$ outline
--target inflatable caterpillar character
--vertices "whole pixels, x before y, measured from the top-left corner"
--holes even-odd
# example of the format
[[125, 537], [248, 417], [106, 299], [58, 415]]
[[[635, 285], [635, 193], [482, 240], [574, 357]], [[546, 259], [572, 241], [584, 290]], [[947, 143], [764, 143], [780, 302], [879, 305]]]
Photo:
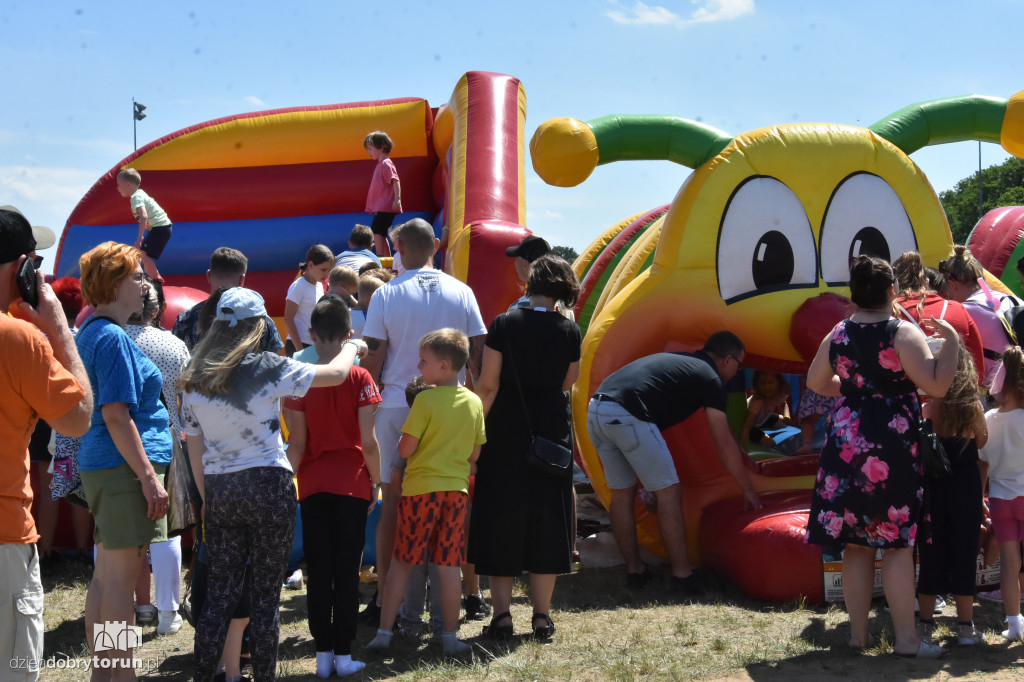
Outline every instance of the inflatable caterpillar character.
[[[698, 349], [715, 330], [732, 330], [745, 342], [749, 367], [792, 373], [804, 373], [822, 338], [849, 311], [848, 266], [851, 256], [867, 253], [891, 259], [912, 248], [920, 251], [926, 263], [946, 257], [952, 240], [941, 205], [925, 176], [907, 155], [925, 146], [964, 140], [998, 142], [1013, 155], [1024, 156], [1024, 91], [1009, 100], [974, 95], [907, 106], [867, 128], [831, 123], [786, 124], [760, 128], [734, 136], [692, 120], [669, 116], [610, 116], [587, 122], [562, 117], [542, 123], [530, 143], [535, 171], [549, 184], [569, 187], [583, 182], [597, 166], [619, 160], [668, 159], [694, 169], [663, 216], [656, 211], [624, 222], [618, 235], [583, 255], [605, 263], [576, 263], [587, 295], [578, 309], [589, 314], [580, 377], [573, 394], [576, 435], [591, 481], [607, 506], [610, 497], [599, 460], [586, 435], [587, 401], [605, 377], [636, 358], [660, 351]], [[692, 558], [727, 574], [753, 597], [777, 601], [824, 598], [821, 549], [803, 543], [817, 456], [758, 463], [753, 479], [765, 506], [757, 512], [743, 512], [741, 493], [715, 456], [706, 417], [701, 412], [664, 433], [678, 469]], [[638, 504], [638, 533], [644, 545], [663, 554], [655, 518]], [[586, 282], [597, 271], [607, 291]], [[596, 255], [618, 240], [617, 253]]]

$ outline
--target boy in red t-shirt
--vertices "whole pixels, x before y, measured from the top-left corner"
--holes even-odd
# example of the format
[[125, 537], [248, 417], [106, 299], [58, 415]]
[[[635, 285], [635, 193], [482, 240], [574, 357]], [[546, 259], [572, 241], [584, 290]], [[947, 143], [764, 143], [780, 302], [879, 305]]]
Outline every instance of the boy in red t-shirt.
[[[302, 536], [308, 573], [307, 602], [309, 627], [316, 646], [317, 677], [346, 676], [365, 668], [365, 663], [351, 660], [351, 649], [357, 626], [359, 572], [368, 506], [376, 501], [375, 486], [379, 485], [379, 449], [374, 430], [374, 413], [381, 398], [376, 385], [367, 371], [355, 365], [344, 383], [335, 387], [310, 389], [304, 398], [288, 398], [284, 405], [291, 431], [287, 455], [297, 476], [302, 522]], [[329, 363], [345, 343], [353, 343], [349, 310], [339, 296], [327, 295], [319, 300], [311, 315], [311, 333], [318, 356], [318, 364]]]

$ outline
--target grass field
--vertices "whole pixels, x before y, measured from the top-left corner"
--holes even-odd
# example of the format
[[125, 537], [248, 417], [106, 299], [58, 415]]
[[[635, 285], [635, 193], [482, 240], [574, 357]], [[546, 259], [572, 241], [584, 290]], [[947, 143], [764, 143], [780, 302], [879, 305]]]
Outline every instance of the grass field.
[[[1024, 680], [1024, 643], [1007, 644], [998, 633], [1003, 627], [1002, 605], [978, 601], [974, 618], [990, 642], [977, 648], [957, 647], [953, 633], [955, 615], [952, 605], [938, 619], [937, 638], [948, 642], [952, 653], [941, 661], [915, 661], [891, 657], [891, 631], [880, 601], [876, 603], [870, 631], [879, 638], [877, 647], [860, 654], [847, 650], [848, 625], [844, 611], [839, 606], [773, 605], [750, 601], [729, 584], [721, 584], [701, 598], [684, 603], [667, 598], [663, 581], [656, 581], [640, 593], [625, 589], [623, 569], [586, 569], [558, 580], [552, 611], [558, 630], [552, 643], [540, 645], [522, 636], [529, 628], [530, 609], [525, 592], [518, 589], [512, 611], [518, 635], [510, 644], [497, 644], [479, 637], [482, 622], [463, 623], [459, 636], [474, 644], [474, 655], [464, 660], [444, 659], [439, 645], [428, 638], [406, 639], [396, 635], [391, 651], [385, 657], [362, 650], [375, 632], [361, 625], [354, 654], [369, 665], [351, 680], [736, 680], [944, 680], [949, 679]], [[58, 659], [77, 661], [79, 669], [45, 669], [42, 680], [88, 680], [83, 660], [88, 656], [82, 615], [89, 576], [86, 568], [68, 564], [60, 574], [46, 579], [45, 656], [53, 666]], [[305, 622], [305, 591], [283, 591], [281, 606], [281, 638], [278, 680], [315, 680], [313, 658], [315, 651]], [[186, 624], [177, 635], [156, 637], [154, 625], [144, 627], [144, 645], [135, 654], [144, 662], [144, 679], [191, 680], [194, 630]], [[363, 586], [367, 598], [373, 587]]]

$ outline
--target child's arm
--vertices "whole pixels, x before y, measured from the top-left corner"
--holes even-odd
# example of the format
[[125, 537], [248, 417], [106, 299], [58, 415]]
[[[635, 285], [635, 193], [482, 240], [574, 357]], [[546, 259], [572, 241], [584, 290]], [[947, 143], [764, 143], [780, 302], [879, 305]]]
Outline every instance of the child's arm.
[[[748, 411], [740, 433], [741, 441], [745, 444], [752, 444], [756, 443], [750, 438], [750, 432], [755, 426], [756, 418], [764, 402], [761, 398], [753, 397], [748, 406]], [[766, 435], [758, 442], [765, 445], [772, 445], [775, 443]]]
[[360, 429], [362, 453], [373, 485], [381, 484], [380, 465], [380, 456], [379, 445], [375, 433], [375, 423], [374, 416], [377, 404], [358, 407], [358, 421]]
[[475, 445], [471, 455], [468, 461], [472, 464], [476, 462], [479, 458], [482, 447], [482, 445], [479, 444]]
[[308, 428], [305, 412], [284, 408], [283, 413], [289, 432], [289, 439], [286, 453], [293, 472], [297, 472], [301, 463], [306, 447], [308, 439]]
[[980, 410], [980, 415], [976, 417], [975, 423], [972, 426], [973, 432], [973, 436], [979, 449], [984, 447], [987, 443], [988, 436], [987, 421], [985, 420], [983, 410]]
[[296, 350], [301, 350], [306, 347], [301, 341], [295, 320], [299, 307], [298, 303], [291, 300], [286, 300], [286, 304], [284, 318], [285, 323], [288, 333], [288, 337], [292, 340]]
[[402, 458], [407, 459], [416, 451], [419, 445], [420, 439], [412, 436], [404, 432], [398, 444], [398, 453]]
[[393, 180], [394, 195], [393, 208], [397, 213], [401, 203], [401, 187], [399, 177], [398, 179], [397, 174]]
[[141, 203], [138, 207], [136, 216], [138, 220], [139, 227], [138, 236], [134, 245], [135, 249], [140, 247], [144, 237], [144, 233], [148, 222], [148, 217], [145, 205]]

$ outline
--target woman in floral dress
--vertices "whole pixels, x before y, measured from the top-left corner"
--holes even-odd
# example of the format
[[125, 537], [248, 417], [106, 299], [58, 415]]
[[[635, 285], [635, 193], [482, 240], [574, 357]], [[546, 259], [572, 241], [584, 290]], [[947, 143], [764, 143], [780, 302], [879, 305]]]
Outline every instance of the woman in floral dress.
[[948, 323], [932, 318], [923, 325], [948, 340], [935, 358], [928, 348], [924, 334], [912, 324], [899, 322], [890, 315], [899, 289], [890, 264], [880, 259], [861, 255], [853, 260], [850, 271], [851, 299], [858, 309], [851, 318], [841, 321], [823, 341], [808, 373], [807, 386], [821, 395], [842, 396], [831, 417], [829, 435], [823, 447], [808, 526], [808, 542], [844, 550], [843, 571], [844, 596], [851, 623], [850, 646], [860, 649], [868, 643], [868, 615], [872, 593], [875, 551], [883, 548], [882, 579], [895, 630], [895, 653], [908, 656], [937, 658], [945, 650], [917, 637], [914, 620], [914, 582], [913, 555], [923, 494], [923, 468], [917, 452], [917, 422], [921, 415], [917, 387], [934, 397], [944, 395], [955, 373], [959, 336]]

